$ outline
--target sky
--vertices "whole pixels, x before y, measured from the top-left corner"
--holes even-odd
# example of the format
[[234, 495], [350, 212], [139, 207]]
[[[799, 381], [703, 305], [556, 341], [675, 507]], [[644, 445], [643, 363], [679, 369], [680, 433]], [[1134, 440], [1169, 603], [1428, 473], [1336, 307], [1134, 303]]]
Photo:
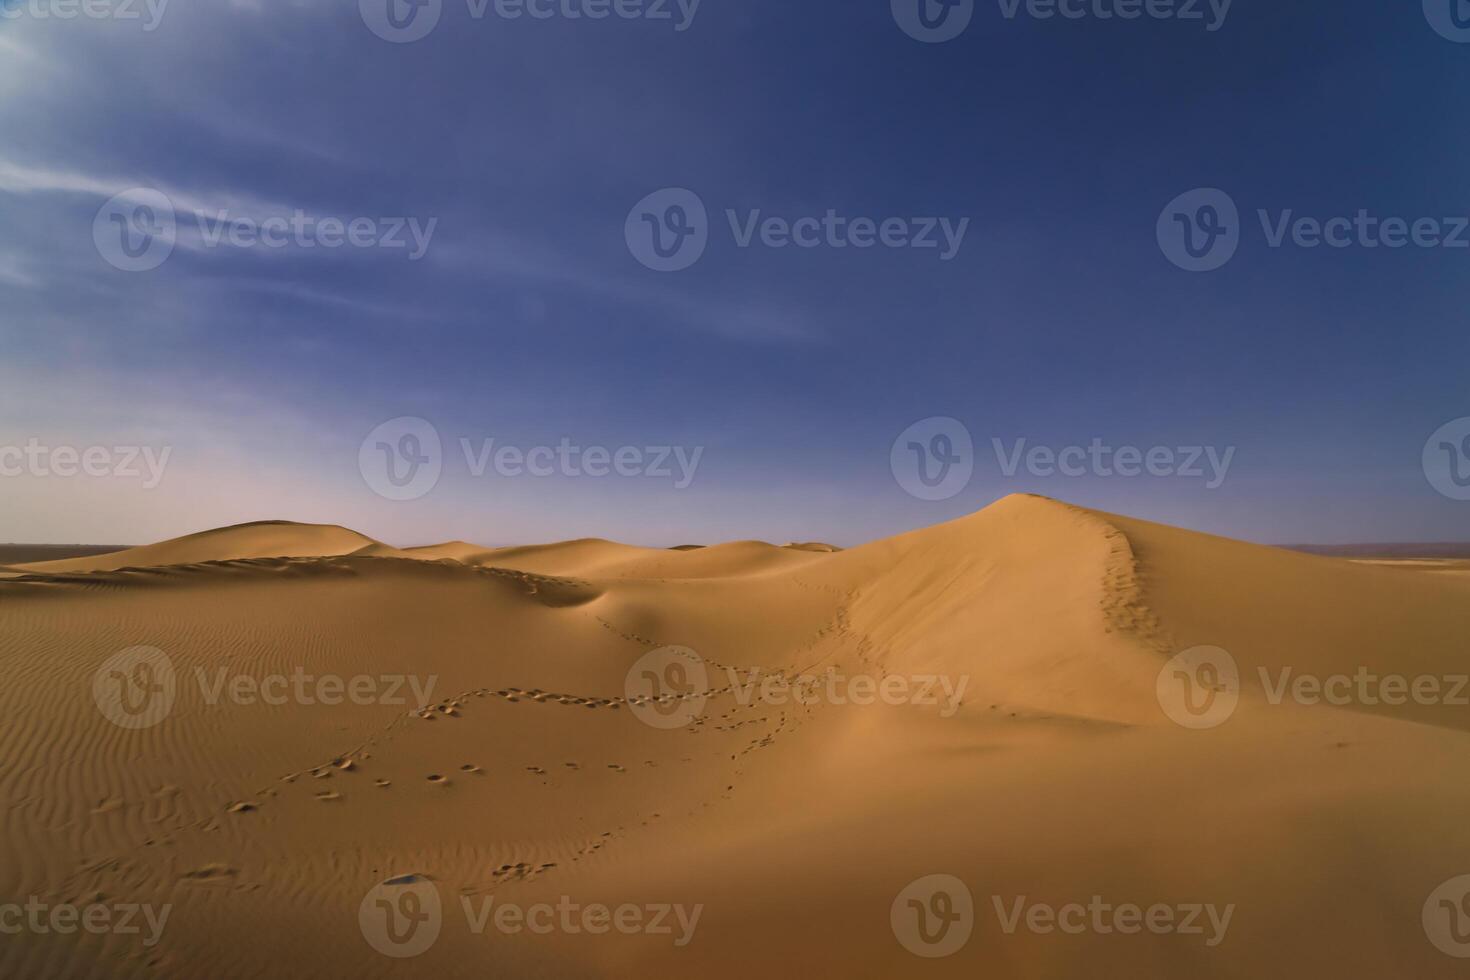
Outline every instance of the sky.
[[1470, 75], [1470, 11], [1454, 0], [1285, 4], [1275, 0], [811, 0], [0, 0], [0, 541], [135, 543], [262, 518], [344, 524], [400, 546], [458, 538], [493, 545], [594, 536], [657, 545], [750, 538], [855, 543], [955, 518], [1017, 491], [1250, 540], [1321, 543], [1470, 540], [1470, 330], [1470, 140], [1459, 98]]

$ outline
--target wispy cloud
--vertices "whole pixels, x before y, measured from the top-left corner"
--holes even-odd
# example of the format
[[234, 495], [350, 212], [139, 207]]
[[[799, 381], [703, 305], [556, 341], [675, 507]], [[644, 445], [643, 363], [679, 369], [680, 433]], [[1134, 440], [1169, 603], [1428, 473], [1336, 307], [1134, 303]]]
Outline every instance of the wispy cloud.
[[154, 180], [116, 176], [107, 177], [46, 167], [28, 166], [0, 157], [0, 190], [16, 194], [65, 193], [90, 195], [104, 200], [140, 189], [151, 189], [163, 193], [178, 210], [189, 213], [229, 211], [238, 216], [260, 219], [274, 215], [290, 215], [293, 209], [243, 192], [214, 190], [203, 195]]
[[20, 261], [14, 254], [0, 253], [0, 282], [19, 287], [36, 287], [41, 283], [24, 268], [20, 265]]
[[654, 313], [661, 318], [703, 333], [731, 340], [770, 343], [816, 343], [823, 339], [822, 331], [799, 313], [756, 302], [732, 301], [720, 295], [697, 295], [671, 284], [666, 276], [655, 282], [621, 278], [594, 271], [589, 264], [555, 249], [502, 236], [482, 236], [471, 246], [441, 247], [434, 257], [441, 263], [463, 274], [493, 275], [522, 282], [570, 288], [592, 298]]

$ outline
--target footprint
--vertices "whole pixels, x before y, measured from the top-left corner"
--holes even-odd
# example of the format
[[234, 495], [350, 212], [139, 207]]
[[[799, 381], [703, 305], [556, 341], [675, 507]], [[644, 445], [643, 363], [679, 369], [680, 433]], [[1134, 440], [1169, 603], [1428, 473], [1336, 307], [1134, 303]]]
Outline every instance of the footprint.
[[431, 784], [440, 785], [448, 785], [448, 779], [444, 776], [440, 774], [431, 774], [426, 778]]
[[462, 772], [473, 774], [480, 774], [484, 771], [479, 767], [472, 764], [465, 764], [460, 767]]
[[186, 872], [181, 876], [183, 880], [206, 882], [216, 882], [236, 876], [239, 872], [235, 869], [226, 865], [218, 863], [210, 863], [191, 871]]

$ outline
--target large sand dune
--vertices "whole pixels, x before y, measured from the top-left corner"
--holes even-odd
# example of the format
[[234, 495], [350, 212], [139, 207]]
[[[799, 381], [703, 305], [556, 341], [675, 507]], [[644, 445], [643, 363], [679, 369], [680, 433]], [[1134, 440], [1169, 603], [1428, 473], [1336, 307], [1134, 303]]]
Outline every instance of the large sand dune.
[[[1470, 870], [1470, 708], [1445, 702], [1454, 677], [1470, 671], [1470, 578], [1261, 548], [1027, 497], [1010, 497], [970, 517], [845, 551], [744, 542], [685, 550], [646, 549], [593, 540], [498, 550], [461, 543], [401, 551], [342, 528], [260, 523], [117, 553], [13, 568], [0, 587], [1, 902], [145, 907], [167, 923], [132, 934], [28, 928], [0, 937], [0, 976], [903, 977], [1453, 977], [1467, 968], [1435, 945], [1458, 950], [1462, 891], [1436, 888]], [[1439, 700], [1272, 698], [1283, 668], [1316, 678], [1368, 674], [1444, 679]], [[547, 906], [545, 935], [494, 911]], [[821, 676], [797, 704], [781, 680]]]

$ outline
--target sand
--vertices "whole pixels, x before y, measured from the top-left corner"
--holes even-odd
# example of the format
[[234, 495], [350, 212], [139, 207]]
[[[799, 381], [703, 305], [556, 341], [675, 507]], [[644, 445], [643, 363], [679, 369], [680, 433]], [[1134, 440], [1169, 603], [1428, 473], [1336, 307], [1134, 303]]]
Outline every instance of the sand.
[[[592, 540], [494, 550], [460, 542], [403, 551], [343, 528], [274, 523], [228, 528], [128, 551], [13, 567], [0, 585], [0, 794], [0, 977], [244, 977], [1434, 977], [1463, 975], [1458, 876], [1470, 873], [1470, 708], [1452, 703], [1318, 703], [1270, 696], [1275, 679], [1373, 673], [1449, 679], [1469, 671], [1470, 578], [1419, 564], [1355, 562], [1250, 545], [1018, 495], [953, 522], [850, 549], [746, 542], [663, 550]], [[1200, 678], [1198, 647], [1227, 650], [1242, 679], [1181, 715], [1172, 684]], [[113, 927], [66, 933], [4, 911], [33, 898], [44, 909], [102, 907]], [[822, 676], [798, 704], [781, 680]], [[115, 928], [129, 906], [137, 933]]]

